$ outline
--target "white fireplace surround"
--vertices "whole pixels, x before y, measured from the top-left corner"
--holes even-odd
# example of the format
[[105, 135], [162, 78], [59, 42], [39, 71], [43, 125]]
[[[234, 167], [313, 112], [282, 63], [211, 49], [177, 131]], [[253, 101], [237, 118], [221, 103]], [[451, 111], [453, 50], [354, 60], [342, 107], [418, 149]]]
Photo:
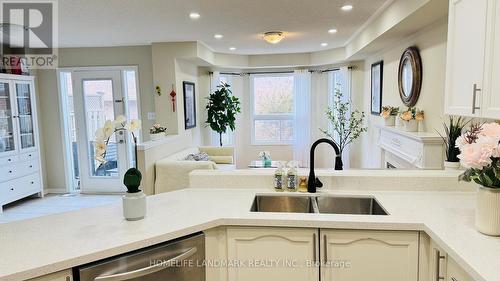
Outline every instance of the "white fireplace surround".
[[425, 132], [405, 132], [394, 127], [380, 126], [380, 132], [379, 145], [382, 150], [382, 164], [383, 168], [396, 169], [410, 169], [433, 170], [443, 169], [444, 159], [444, 143], [441, 137], [437, 134]]

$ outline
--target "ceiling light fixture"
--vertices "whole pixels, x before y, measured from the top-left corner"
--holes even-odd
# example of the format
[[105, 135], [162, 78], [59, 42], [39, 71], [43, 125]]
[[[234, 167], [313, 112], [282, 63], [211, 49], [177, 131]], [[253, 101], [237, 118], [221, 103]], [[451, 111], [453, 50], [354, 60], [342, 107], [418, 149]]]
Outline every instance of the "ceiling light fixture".
[[200, 18], [200, 14], [196, 12], [191, 12], [189, 15], [190, 18], [194, 20], [198, 19]]
[[340, 8], [344, 11], [351, 11], [353, 8], [353, 6], [351, 5], [345, 5]]
[[280, 31], [271, 31], [269, 32], [265, 32], [263, 36], [263, 39], [269, 43], [273, 44], [277, 44], [278, 43], [283, 39], [284, 39], [284, 33]]
[[329, 28], [328, 33], [333, 34], [337, 33], [337, 29], [330, 29]]
[[223, 37], [223, 35], [219, 34], [215, 34], [214, 37], [216, 39], [222, 39]]
[[328, 46], [328, 43], [321, 43], [321, 46], [324, 47]]
[[230, 47], [229, 50], [231, 51], [235, 51], [236, 49], [236, 47]]

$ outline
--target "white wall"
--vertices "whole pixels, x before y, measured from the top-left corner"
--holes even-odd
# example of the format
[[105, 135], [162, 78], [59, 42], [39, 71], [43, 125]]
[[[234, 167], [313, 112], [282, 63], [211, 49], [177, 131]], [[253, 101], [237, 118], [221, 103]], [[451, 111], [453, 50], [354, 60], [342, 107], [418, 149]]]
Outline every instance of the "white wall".
[[[399, 45], [395, 46], [367, 59], [364, 68], [364, 88], [362, 97], [356, 97], [357, 102], [363, 101], [359, 103], [365, 112], [370, 112], [370, 100], [371, 64], [381, 60], [384, 61], [383, 93], [382, 104], [386, 105], [399, 106], [405, 108], [399, 96], [398, 83], [398, 75], [399, 61], [402, 54], [407, 47], [414, 46], [419, 47], [423, 65], [423, 80], [420, 98], [416, 106], [425, 111], [425, 121], [419, 130], [433, 132], [442, 128], [444, 104], [444, 92], [446, 64], [447, 21], [442, 20], [401, 41]], [[382, 117], [369, 115], [367, 120], [369, 130], [353, 148], [351, 152], [351, 158], [358, 168], [381, 168], [381, 151], [377, 144], [379, 132], [375, 125], [383, 123]]]

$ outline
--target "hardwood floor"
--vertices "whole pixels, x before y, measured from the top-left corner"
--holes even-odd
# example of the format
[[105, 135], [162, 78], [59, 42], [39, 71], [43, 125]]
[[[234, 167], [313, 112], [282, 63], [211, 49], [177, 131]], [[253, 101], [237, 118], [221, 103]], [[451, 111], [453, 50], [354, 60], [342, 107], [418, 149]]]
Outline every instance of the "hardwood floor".
[[0, 223], [5, 223], [38, 217], [46, 215], [71, 211], [99, 206], [114, 203], [120, 202], [122, 195], [94, 195], [72, 194], [56, 194], [52, 195], [48, 195], [43, 198], [30, 197], [4, 206], [3, 213], [0, 213]]

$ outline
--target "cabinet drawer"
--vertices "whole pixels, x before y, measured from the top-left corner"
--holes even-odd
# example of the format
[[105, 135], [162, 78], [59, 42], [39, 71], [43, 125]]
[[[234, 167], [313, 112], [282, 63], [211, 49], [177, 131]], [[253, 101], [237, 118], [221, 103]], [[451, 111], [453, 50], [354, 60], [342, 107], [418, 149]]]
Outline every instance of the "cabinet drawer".
[[0, 166], [7, 165], [14, 163], [20, 160], [18, 155], [13, 156], [5, 157], [0, 158]]
[[36, 173], [31, 175], [2, 183], [0, 183], [0, 202], [5, 203], [14, 201], [33, 194], [39, 192], [41, 188], [39, 173]]
[[38, 154], [37, 152], [33, 152], [29, 153], [21, 154], [19, 157], [19, 161], [31, 161], [37, 158]]
[[17, 178], [35, 173], [39, 170], [38, 163], [36, 160], [34, 161], [27, 161], [14, 163], [10, 165], [7, 165], [3, 166], [0, 170], [0, 182], [3, 182]]

